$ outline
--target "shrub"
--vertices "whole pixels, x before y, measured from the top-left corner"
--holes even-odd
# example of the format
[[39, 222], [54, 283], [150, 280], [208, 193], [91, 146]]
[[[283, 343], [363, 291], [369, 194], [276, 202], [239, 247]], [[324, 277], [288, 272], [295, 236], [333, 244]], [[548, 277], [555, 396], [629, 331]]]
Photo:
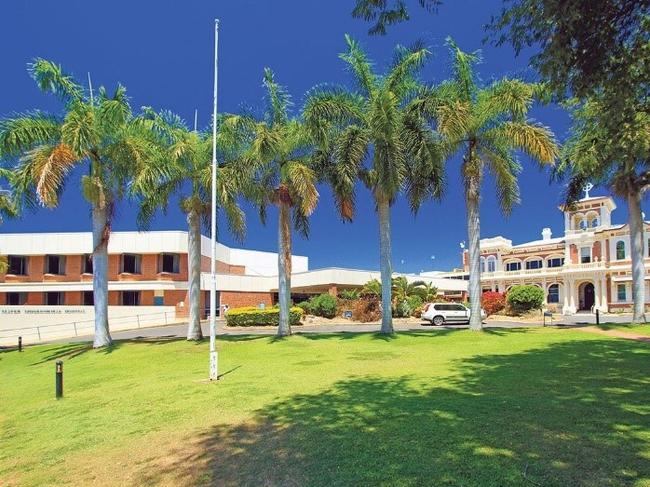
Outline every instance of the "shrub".
[[336, 316], [337, 308], [337, 301], [335, 297], [326, 293], [321, 295], [313, 296], [308, 302], [308, 307], [311, 314], [327, 318], [333, 318]]
[[419, 308], [421, 308], [423, 304], [423, 298], [417, 295], [413, 295], [408, 297], [407, 302], [410, 309], [410, 315], [414, 315], [415, 311]]
[[393, 317], [401, 318], [410, 316], [411, 308], [410, 308], [407, 300], [402, 300], [394, 306], [392, 311]]
[[357, 300], [358, 299], [360, 295], [360, 291], [357, 289], [344, 289], [339, 292], [339, 297], [344, 300], [351, 301]]
[[[279, 322], [279, 308], [277, 307], [262, 309], [255, 307], [242, 307], [228, 310], [225, 316], [226, 320], [228, 326], [278, 326]], [[290, 307], [290, 325], [299, 325], [304, 313], [302, 309], [298, 307]]]
[[296, 304], [296, 306], [303, 310], [304, 314], [313, 314], [311, 309], [311, 305], [309, 300], [308, 300]]
[[537, 286], [531, 285], [518, 285], [511, 287], [507, 294], [507, 301], [512, 310], [517, 313], [521, 313], [536, 309], [541, 309], [544, 299], [544, 293], [542, 289]]
[[361, 322], [370, 322], [379, 320], [381, 316], [381, 308], [380, 301], [373, 297], [366, 297], [360, 299], [355, 302], [353, 310], [353, 320]]
[[483, 308], [488, 316], [491, 315], [496, 314], [504, 310], [506, 303], [506, 298], [503, 293], [495, 292], [488, 291], [483, 293], [482, 298], [482, 304]]

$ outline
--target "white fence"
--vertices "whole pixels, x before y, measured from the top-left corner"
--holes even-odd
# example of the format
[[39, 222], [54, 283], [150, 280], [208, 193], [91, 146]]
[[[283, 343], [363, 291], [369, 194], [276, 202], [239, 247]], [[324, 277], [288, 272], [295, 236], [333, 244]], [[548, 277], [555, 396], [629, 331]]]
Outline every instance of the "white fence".
[[[48, 322], [47, 318], [49, 307], [39, 307], [24, 313], [26, 307], [20, 307], [22, 312], [8, 313], [3, 305], [0, 309], [0, 345], [16, 345], [19, 335], [25, 344], [90, 335], [94, 335], [94, 316], [88, 318], [92, 313], [79, 312], [79, 319], [62, 322]], [[183, 319], [176, 319], [174, 307], [163, 307], [164, 311], [151, 312], [151, 307], [146, 307], [146, 313], [135, 313], [138, 307], [127, 307], [131, 309], [123, 309], [126, 307], [109, 307], [109, 327], [111, 331], [125, 330], [165, 325], [181, 322]], [[63, 317], [72, 317], [68, 312], [58, 316], [54, 321], [63, 321]], [[7, 315], [15, 314], [15, 318], [23, 318], [11, 320]], [[116, 312], [114, 308], [123, 308]]]

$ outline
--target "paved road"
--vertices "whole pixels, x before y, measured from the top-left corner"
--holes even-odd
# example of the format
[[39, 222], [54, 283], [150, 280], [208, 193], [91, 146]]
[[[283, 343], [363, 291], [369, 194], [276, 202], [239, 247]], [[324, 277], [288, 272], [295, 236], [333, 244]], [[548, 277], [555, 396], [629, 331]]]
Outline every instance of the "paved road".
[[[168, 337], [182, 337], [186, 336], [187, 327], [186, 323], [165, 326], [113, 332], [112, 337], [117, 340], [122, 339]], [[351, 333], [376, 332], [380, 329], [378, 324], [347, 324], [308, 325], [294, 326], [292, 330], [294, 334], [309, 333]], [[217, 334], [229, 336], [254, 334], [267, 335], [274, 335], [276, 331], [275, 327], [261, 327], [229, 328], [225, 327], [225, 322], [219, 321], [217, 325]], [[431, 326], [427, 321], [421, 324], [395, 325], [395, 331], [430, 331], [468, 328], [466, 324], [451, 325], [436, 327]], [[560, 320], [554, 320], [553, 325], [575, 326], [580, 325], [590, 325], [595, 323], [595, 315], [580, 314], [575, 316], [564, 317]], [[484, 325], [488, 328], [505, 328], [538, 327], [543, 323], [525, 323], [510, 321], [489, 321]], [[601, 316], [601, 322], [612, 322], [621, 323], [628, 322], [630, 317], [615, 315]], [[66, 342], [73, 341], [87, 341], [93, 337], [77, 337], [77, 338], [61, 340]], [[204, 322], [202, 326], [204, 336], [208, 336], [209, 332], [208, 324]]]
[[[172, 325], [111, 332], [112, 337], [116, 340], [165, 337], [170, 338], [176, 337], [181, 338], [186, 336], [187, 323]], [[308, 325], [296, 326], [292, 328], [293, 334], [310, 333], [352, 333], [375, 332], [379, 331], [379, 324], [347, 324]], [[224, 321], [219, 321], [217, 325], [217, 335], [229, 336], [257, 334], [262, 335], [273, 335], [277, 332], [275, 327], [263, 327], [227, 328]], [[421, 324], [395, 325], [395, 331], [428, 331], [434, 333], [438, 330], [448, 330], [469, 328], [466, 324], [450, 325], [438, 327], [431, 326], [427, 321]], [[571, 316], [564, 316], [558, 320], [554, 320], [552, 324], [568, 326], [593, 325], [595, 321], [595, 315], [582, 314]], [[484, 325], [488, 328], [505, 328], [538, 327], [543, 323], [525, 323], [510, 321], [489, 321]], [[624, 323], [630, 321], [630, 316], [624, 315], [601, 315], [601, 323]], [[81, 342], [92, 341], [92, 336], [80, 336], [50, 341], [54, 343], [69, 342]], [[209, 328], [206, 321], [202, 325], [204, 336], [209, 336]]]

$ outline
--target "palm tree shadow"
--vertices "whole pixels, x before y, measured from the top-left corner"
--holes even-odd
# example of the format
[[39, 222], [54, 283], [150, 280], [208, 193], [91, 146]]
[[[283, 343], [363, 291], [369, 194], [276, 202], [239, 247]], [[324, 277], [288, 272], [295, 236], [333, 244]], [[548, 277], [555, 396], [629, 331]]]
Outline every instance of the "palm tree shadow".
[[477, 356], [454, 364], [454, 372], [445, 383], [408, 376], [390, 378], [369, 376], [340, 381], [316, 394], [300, 394], [266, 405], [248, 421], [233, 425], [216, 425], [190, 437], [175, 450], [162, 452], [142, 464], [135, 480], [142, 484], [179, 481], [216, 485], [300, 485], [319, 486], [342, 485], [535, 485], [554, 486], [577, 485], [626, 485], [650, 479], [650, 463], [644, 455], [648, 448], [647, 405], [650, 399], [650, 349], [646, 344], [609, 340], [565, 342], [509, 355]]

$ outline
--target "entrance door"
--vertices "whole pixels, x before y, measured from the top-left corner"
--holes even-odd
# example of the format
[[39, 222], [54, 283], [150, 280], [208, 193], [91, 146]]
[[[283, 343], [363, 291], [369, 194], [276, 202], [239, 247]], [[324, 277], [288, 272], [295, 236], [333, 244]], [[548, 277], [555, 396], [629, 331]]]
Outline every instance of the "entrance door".
[[590, 311], [594, 304], [595, 299], [595, 295], [594, 286], [592, 283], [586, 283], [584, 287], [584, 299], [583, 310]]

